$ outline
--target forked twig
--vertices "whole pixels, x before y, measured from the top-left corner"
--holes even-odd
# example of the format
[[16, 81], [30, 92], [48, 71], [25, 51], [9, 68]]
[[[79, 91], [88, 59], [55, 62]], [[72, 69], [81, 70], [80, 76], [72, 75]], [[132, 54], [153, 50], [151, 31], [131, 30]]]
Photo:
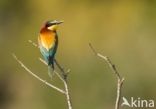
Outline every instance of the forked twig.
[[62, 77], [57, 74], [59, 73], [56, 73], [62, 81], [64, 84], [64, 86], [66, 94], [66, 98], [68, 106], [69, 109], [72, 109], [72, 104], [69, 91], [67, 80], [69, 70], [65, 72], [66, 71], [62, 68], [64, 67], [61, 67], [61, 66], [55, 58], [55, 62], [57, 66], [60, 70], [62, 72], [63, 78], [60, 78]]
[[[64, 70], [58, 62], [56, 60], [55, 58], [55, 64], [56, 62], [58, 63], [56, 64], [58, 68], [59, 68], [63, 75], [61, 76], [58, 72], [57, 73], [55, 69], [54, 72], [59, 78], [63, 83], [65, 88], [65, 92], [67, 93], [65, 93], [67, 101], [68, 107], [70, 109], [72, 109], [72, 104], [71, 100], [68, 86], [67, 81], [67, 76], [69, 75], [67, 75], [69, 71], [69, 69], [66, 73]], [[48, 64], [41, 58], [39, 58], [40, 61], [46, 65]], [[62, 76], [63, 76], [63, 77], [62, 78]]]
[[121, 93], [122, 89], [121, 91], [124, 80], [124, 78], [120, 76], [120, 75], [117, 70], [115, 66], [107, 56], [103, 56], [103, 55], [97, 52], [96, 51], [91, 44], [90, 42], [89, 45], [95, 56], [99, 57], [105, 61], [106, 61], [109, 66], [112, 70], [113, 72], [116, 76], [118, 81], [117, 82], [117, 94], [116, 98], [115, 109], [119, 109], [119, 106], [121, 98]]

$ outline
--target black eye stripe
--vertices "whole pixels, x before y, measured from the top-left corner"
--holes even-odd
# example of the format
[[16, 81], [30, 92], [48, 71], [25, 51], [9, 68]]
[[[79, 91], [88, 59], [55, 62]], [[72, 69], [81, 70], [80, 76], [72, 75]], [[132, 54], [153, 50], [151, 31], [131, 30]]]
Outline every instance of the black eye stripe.
[[56, 20], [52, 21], [47, 21], [45, 24], [46, 27], [49, 27], [53, 25], [57, 25], [63, 23], [63, 21], [59, 21]]
[[46, 23], [46, 27], [49, 27], [53, 25], [56, 25], [58, 23]]

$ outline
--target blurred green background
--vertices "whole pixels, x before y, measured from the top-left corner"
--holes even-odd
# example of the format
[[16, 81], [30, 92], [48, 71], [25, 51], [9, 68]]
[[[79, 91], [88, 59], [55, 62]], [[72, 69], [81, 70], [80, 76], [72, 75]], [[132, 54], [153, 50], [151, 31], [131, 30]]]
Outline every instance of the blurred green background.
[[[139, 97], [142, 99], [152, 99], [156, 100], [156, 88], [154, 84], [156, 83], [156, 29], [156, 0], [76, 0], [24, 0], [26, 1], [18, 0], [0, 0], [0, 61], [1, 59], [0, 68], [0, 109], [67, 109], [65, 98], [62, 94], [46, 86], [27, 73], [12, 57], [10, 53], [15, 53], [21, 61], [36, 74], [50, 82], [47, 72], [47, 67], [41, 63], [38, 59], [41, 55], [38, 49], [31, 45], [28, 41], [30, 39], [36, 43], [39, 31], [43, 23], [47, 20], [53, 19], [64, 20], [64, 24], [60, 25], [58, 32], [59, 38], [59, 46], [56, 58], [66, 69], [70, 68], [71, 70], [69, 77], [69, 85], [74, 109], [113, 109], [116, 95], [116, 78], [106, 63], [94, 56], [88, 45], [90, 41], [96, 49], [101, 53], [107, 56], [109, 56], [113, 63], [115, 63], [118, 70], [125, 79], [123, 90], [123, 94], [126, 98], [135, 97], [135, 98]], [[63, 87], [62, 83], [55, 77], [51, 82], [59, 87]]]

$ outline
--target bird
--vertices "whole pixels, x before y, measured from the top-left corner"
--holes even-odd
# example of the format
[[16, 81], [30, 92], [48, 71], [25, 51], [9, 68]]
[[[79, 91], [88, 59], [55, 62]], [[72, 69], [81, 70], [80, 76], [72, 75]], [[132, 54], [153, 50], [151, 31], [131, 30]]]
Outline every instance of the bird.
[[55, 56], [58, 46], [58, 37], [57, 33], [58, 25], [62, 23], [63, 23], [63, 21], [53, 20], [49, 20], [51, 21], [47, 21], [45, 22], [40, 30], [38, 38], [38, 43], [40, 51], [44, 59], [48, 66], [48, 73], [51, 78], [52, 78], [52, 74], [55, 74], [53, 73], [54, 69], [54, 64]]

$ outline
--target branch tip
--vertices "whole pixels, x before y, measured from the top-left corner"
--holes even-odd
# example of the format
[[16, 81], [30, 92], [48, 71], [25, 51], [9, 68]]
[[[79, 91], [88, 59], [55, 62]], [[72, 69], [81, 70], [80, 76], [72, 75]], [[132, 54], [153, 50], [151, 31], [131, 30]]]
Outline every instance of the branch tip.
[[94, 54], [94, 55], [98, 55], [96, 51], [92, 45], [93, 44], [89, 43], [89, 47], [90, 47]]

